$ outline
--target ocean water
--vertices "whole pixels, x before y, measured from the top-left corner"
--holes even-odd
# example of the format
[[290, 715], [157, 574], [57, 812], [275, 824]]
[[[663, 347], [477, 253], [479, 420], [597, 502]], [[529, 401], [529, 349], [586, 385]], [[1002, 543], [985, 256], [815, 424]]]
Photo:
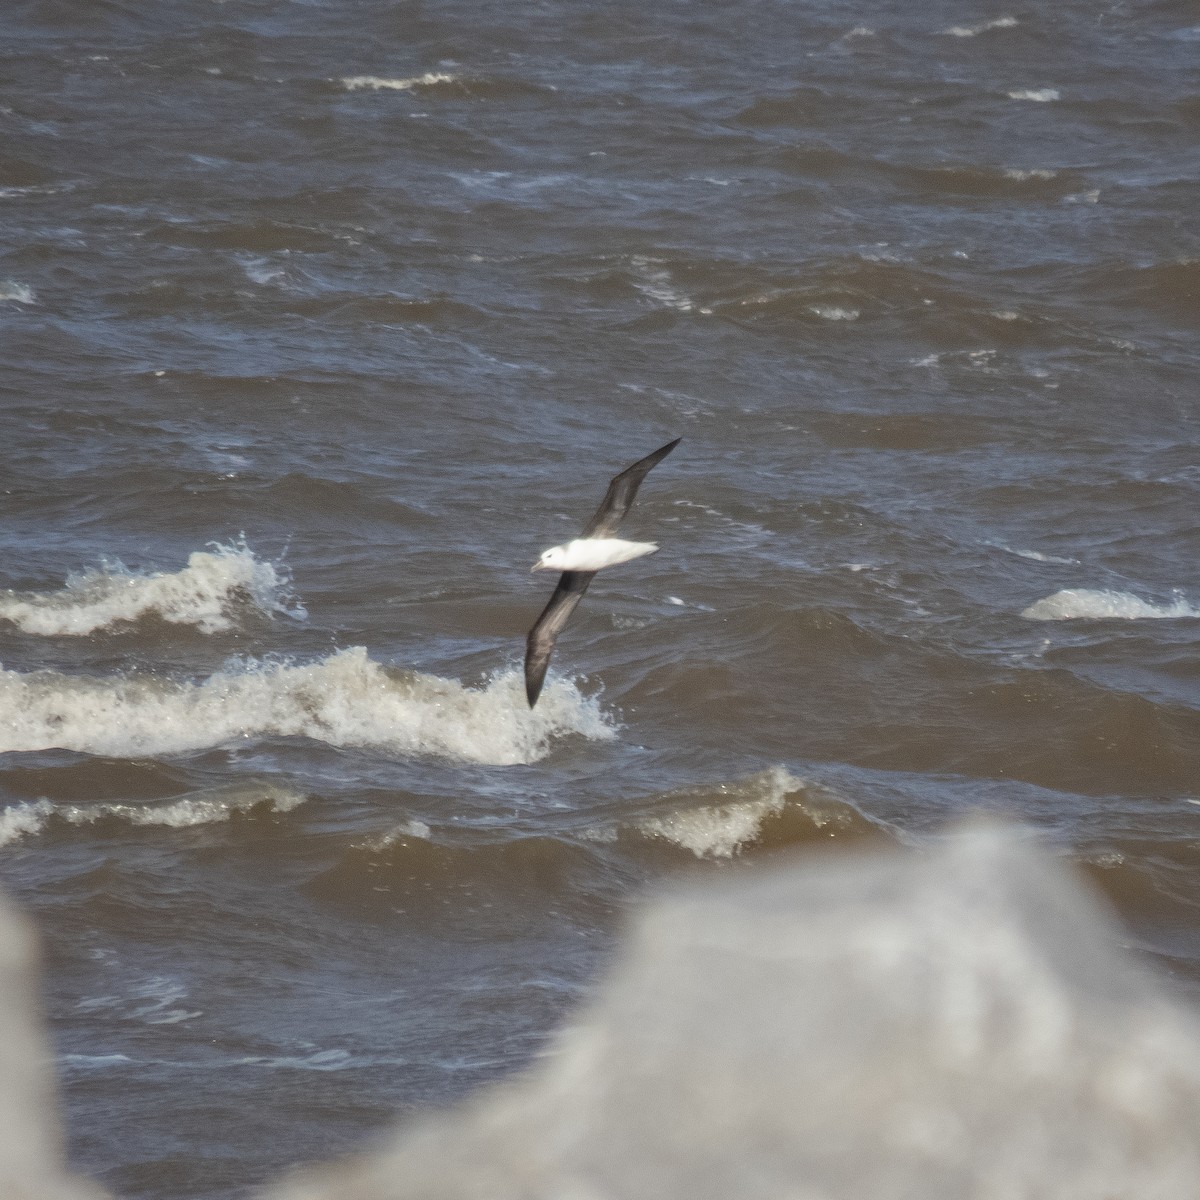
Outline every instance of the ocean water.
[[[1004, 811], [1038, 828], [1113, 899], [1135, 949], [1193, 996], [1200, 991], [1200, 437], [1199, 24], [1184, 2], [972, 7], [942, 3], [581, 4], [268, 0], [140, 6], [109, 0], [24, 0], [6, 9], [0, 120], [0, 882], [38, 922], [72, 1163], [123, 1197], [224, 1199], [290, 1166], [355, 1148], [398, 1115], [446, 1103], [531, 1061], [601, 972], [631, 903], [669, 878], [737, 870], [798, 846], [917, 843], [966, 811]], [[576, 535], [616, 471], [677, 435], [682, 445], [650, 475], [622, 532], [662, 551], [599, 576], [560, 640], [543, 699], [529, 712], [521, 679], [522, 642], [550, 587], [528, 569], [542, 549]]]

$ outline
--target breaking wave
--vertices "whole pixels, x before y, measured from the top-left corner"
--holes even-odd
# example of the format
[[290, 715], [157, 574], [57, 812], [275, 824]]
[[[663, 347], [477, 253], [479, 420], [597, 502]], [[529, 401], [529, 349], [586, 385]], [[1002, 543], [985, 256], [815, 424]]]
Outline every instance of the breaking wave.
[[281, 613], [301, 620], [307, 613], [289, 593], [289, 573], [278, 563], [260, 561], [245, 544], [232, 544], [192, 553], [185, 568], [177, 572], [142, 573], [131, 571], [118, 562], [68, 577], [65, 588], [52, 592], [19, 593], [11, 590], [0, 593], [0, 618], [10, 621], [25, 633], [43, 636], [80, 636], [152, 615], [172, 624], [191, 625], [208, 634], [230, 630], [235, 624], [238, 610], [250, 606], [264, 614]]
[[152, 756], [197, 751], [241, 740], [270, 736], [307, 737], [337, 747], [370, 746], [401, 755], [439, 755], [460, 761], [504, 765], [533, 762], [547, 754], [552, 738], [571, 733], [602, 740], [615, 736], [594, 698], [584, 697], [570, 681], [551, 679], [536, 709], [528, 709], [519, 671], [508, 668], [477, 690], [454, 681], [415, 672], [388, 671], [357, 646], [308, 664], [254, 661], [232, 666], [198, 683], [180, 683], [152, 676], [75, 676], [52, 672], [19, 673], [0, 669], [0, 752], [60, 748], [113, 757]]
[[55, 820], [73, 826], [92, 825], [102, 820], [116, 820], [135, 826], [156, 826], [184, 828], [228, 820], [236, 813], [245, 813], [264, 807], [280, 813], [290, 811], [306, 801], [306, 796], [270, 784], [247, 788], [243, 786], [197, 793], [171, 801], [154, 805], [106, 802], [83, 805], [54, 803], [48, 799], [17, 803], [0, 812], [0, 848], [23, 838], [43, 832]]
[[0, 282], [0, 301], [11, 301], [27, 305], [33, 305], [36, 299], [33, 289], [27, 285], [13, 280]]
[[1027, 619], [1040, 620], [1107, 619], [1171, 619], [1200, 617], [1200, 612], [1180, 596], [1168, 604], [1154, 604], [1129, 593], [1110, 590], [1066, 589], [1038, 601], [1026, 608], [1021, 615]]
[[419, 88], [433, 87], [440, 84], [452, 84], [458, 82], [458, 76], [440, 72], [428, 72], [419, 76], [400, 78], [365, 75], [344, 77], [340, 81], [344, 88], [350, 91], [367, 89], [374, 90], [386, 90], [407, 91]]
[[991, 30], [1012, 28], [1017, 26], [1019, 22], [1016, 18], [1008, 16], [983, 21], [973, 25], [966, 25], [954, 26], [941, 31], [942, 35], [962, 38], [972, 38]]
[[777, 766], [731, 783], [664, 797], [670, 811], [646, 816], [630, 826], [593, 830], [590, 836], [599, 841], [646, 840], [668, 842], [703, 859], [731, 858], [752, 846], [783, 846], [817, 838], [876, 834], [882, 831], [845, 801]]
[[1051, 102], [1061, 99], [1061, 94], [1058, 89], [1050, 88], [1041, 88], [1039, 89], [1021, 89], [1011, 90], [1006, 93], [1010, 99], [1037, 102]]

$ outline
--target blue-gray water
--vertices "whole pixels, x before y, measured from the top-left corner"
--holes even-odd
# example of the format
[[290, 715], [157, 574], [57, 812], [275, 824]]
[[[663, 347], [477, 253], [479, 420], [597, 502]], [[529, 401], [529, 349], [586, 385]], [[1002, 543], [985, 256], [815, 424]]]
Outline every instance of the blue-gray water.
[[[396, 1113], [443, 1103], [528, 1061], [597, 975], [628, 902], [658, 881], [811, 840], [913, 839], [975, 805], [1007, 810], [1045, 828], [1115, 899], [1138, 946], [1192, 989], [1200, 982], [1200, 634], [1198, 421], [1200, 26], [1191, 4], [619, 4], [36, 0], [8, 5], [0, 47], [0, 589], [0, 879], [39, 922], [73, 1163], [126, 1197], [230, 1197], [279, 1168], [354, 1147]], [[529, 714], [519, 675], [523, 638], [550, 585], [527, 570], [542, 548], [576, 534], [615, 471], [678, 434], [684, 442], [647, 480], [624, 531], [663, 552], [599, 576], [560, 642], [545, 699]]]

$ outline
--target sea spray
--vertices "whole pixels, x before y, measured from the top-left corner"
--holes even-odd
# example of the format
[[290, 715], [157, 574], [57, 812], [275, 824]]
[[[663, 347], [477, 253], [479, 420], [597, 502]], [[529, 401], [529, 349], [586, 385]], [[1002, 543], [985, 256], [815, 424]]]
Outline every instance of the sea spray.
[[1200, 611], [1191, 605], [1180, 595], [1170, 604], [1154, 604], [1129, 593], [1110, 590], [1064, 589], [1038, 601], [1026, 608], [1021, 615], [1032, 620], [1121, 619], [1127, 620], [1195, 618], [1200, 617]]
[[876, 832], [877, 828], [844, 800], [823, 787], [795, 776], [782, 766], [774, 766], [744, 778], [720, 785], [681, 790], [656, 799], [654, 812], [631, 823], [593, 828], [586, 833], [591, 841], [614, 842], [630, 837], [668, 842], [703, 859], [731, 858], [763, 839], [766, 824], [774, 818], [793, 818], [787, 840], [815, 835]]
[[337, 747], [368, 746], [402, 756], [437, 755], [460, 761], [504, 765], [533, 762], [545, 755], [554, 737], [575, 733], [591, 739], [611, 739], [615, 734], [595, 699], [583, 696], [571, 681], [553, 679], [536, 710], [528, 710], [519, 671], [506, 668], [480, 688], [417, 672], [389, 671], [356, 646], [306, 664], [272, 660], [235, 663], [197, 683], [144, 675], [89, 676], [0, 670], [0, 752], [41, 750], [53, 747], [124, 758], [189, 752], [261, 737], [305, 737]]
[[82, 636], [152, 615], [168, 623], [194, 626], [206, 635], [234, 629], [239, 609], [249, 608], [261, 614], [281, 613], [300, 620], [307, 614], [290, 594], [290, 576], [281, 563], [260, 561], [242, 541], [228, 545], [213, 544], [208, 550], [192, 552], [185, 567], [177, 572], [136, 572], [115, 561], [70, 577], [61, 591], [24, 593], [0, 592], [0, 618], [14, 623], [22, 632], [42, 636]]
[[266, 806], [278, 813], [286, 813], [304, 803], [306, 796], [272, 784], [249, 787], [243, 784], [197, 792], [168, 801], [152, 804], [134, 804], [122, 802], [100, 802], [92, 804], [57, 804], [47, 799], [18, 803], [0, 811], [0, 847], [39, 833], [56, 820], [72, 826], [88, 826], [105, 819], [120, 821], [129, 825], [185, 828], [229, 820], [235, 814]]

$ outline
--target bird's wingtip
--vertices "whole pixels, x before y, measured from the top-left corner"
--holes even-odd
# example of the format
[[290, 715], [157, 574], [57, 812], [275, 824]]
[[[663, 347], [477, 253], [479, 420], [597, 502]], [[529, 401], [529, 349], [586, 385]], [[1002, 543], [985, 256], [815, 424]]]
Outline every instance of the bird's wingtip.
[[524, 679], [526, 697], [530, 711], [535, 707], [543, 686], [544, 677], [538, 678], [535, 673], [527, 670]]

